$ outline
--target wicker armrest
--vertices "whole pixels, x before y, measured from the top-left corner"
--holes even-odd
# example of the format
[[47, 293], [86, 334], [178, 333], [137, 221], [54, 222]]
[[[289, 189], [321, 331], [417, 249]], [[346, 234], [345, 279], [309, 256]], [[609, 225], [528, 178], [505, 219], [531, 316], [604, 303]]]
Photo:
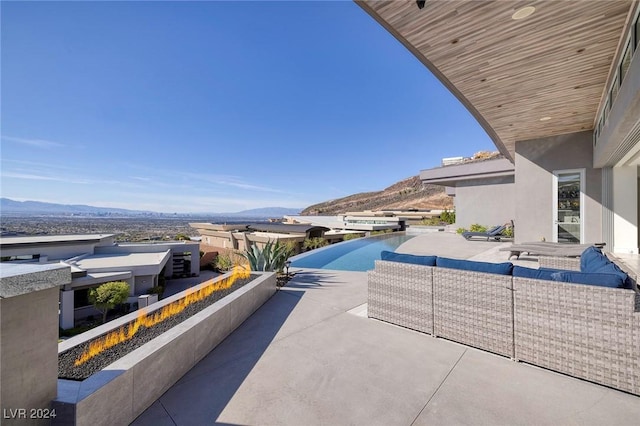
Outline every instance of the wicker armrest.
[[574, 376], [640, 395], [640, 336], [640, 295], [632, 290], [601, 287], [514, 277], [515, 355], [517, 359]]
[[632, 288], [634, 290], [638, 293], [640, 293], [640, 289], [638, 286], [637, 280], [638, 278], [636, 273], [628, 267], [628, 266], [622, 259], [618, 258], [615, 254], [607, 253], [607, 257], [619, 267], [626, 273], [627, 273], [629, 277], [631, 282]]
[[[539, 267], [580, 271], [580, 258], [559, 257], [553, 256], [539, 256]], [[637, 282], [637, 274], [629, 268], [623, 261], [611, 253], [606, 253], [607, 257], [629, 276], [633, 290], [640, 292]]]
[[538, 259], [539, 267], [578, 271], [580, 270], [580, 259], [578, 258], [565, 257], [549, 256], [539, 256]]
[[375, 269], [368, 272], [368, 316], [373, 318], [429, 334], [433, 334], [433, 281], [432, 277], [434, 267], [378, 260], [375, 264]]

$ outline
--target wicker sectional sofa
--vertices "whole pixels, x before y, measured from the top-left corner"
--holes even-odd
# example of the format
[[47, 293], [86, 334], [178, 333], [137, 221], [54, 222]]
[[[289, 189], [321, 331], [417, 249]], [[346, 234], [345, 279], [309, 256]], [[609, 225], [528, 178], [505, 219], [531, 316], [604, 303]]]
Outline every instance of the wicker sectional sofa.
[[[468, 345], [635, 394], [640, 396], [640, 294], [636, 289], [610, 288], [455, 269], [433, 266], [426, 266], [381, 260], [376, 262], [375, 269], [368, 272], [368, 313], [370, 317]], [[579, 268], [579, 260], [570, 259], [574, 263], [563, 265], [567, 270]], [[557, 265], [541, 259], [541, 265]]]

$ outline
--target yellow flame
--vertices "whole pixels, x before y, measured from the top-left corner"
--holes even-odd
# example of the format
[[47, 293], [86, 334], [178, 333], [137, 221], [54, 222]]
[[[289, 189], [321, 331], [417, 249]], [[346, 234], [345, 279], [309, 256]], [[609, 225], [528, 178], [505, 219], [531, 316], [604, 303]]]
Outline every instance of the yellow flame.
[[149, 316], [144, 309], [140, 310], [140, 314], [135, 321], [112, 332], [103, 337], [90, 342], [89, 346], [75, 362], [75, 366], [81, 365], [102, 352], [132, 338], [138, 331], [141, 326], [148, 328], [182, 312], [188, 306], [204, 299], [209, 296], [214, 292], [230, 288], [238, 279], [248, 278], [250, 274], [249, 268], [245, 266], [235, 266], [230, 276], [216, 282], [212, 282], [197, 290], [192, 289], [188, 291], [184, 297], [163, 307]]

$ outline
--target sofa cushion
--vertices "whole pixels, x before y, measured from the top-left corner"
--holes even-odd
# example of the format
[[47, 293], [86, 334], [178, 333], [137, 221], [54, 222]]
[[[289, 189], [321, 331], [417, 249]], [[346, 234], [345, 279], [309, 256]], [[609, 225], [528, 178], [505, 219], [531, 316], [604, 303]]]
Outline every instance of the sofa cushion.
[[602, 267], [606, 266], [610, 261], [602, 252], [600, 249], [592, 245], [583, 251], [580, 257], [580, 272], [596, 272]]
[[381, 259], [383, 260], [390, 261], [413, 264], [428, 266], [436, 266], [436, 256], [422, 256], [406, 254], [398, 253], [387, 251], [381, 251]]
[[571, 272], [569, 271], [551, 268], [541, 268], [537, 269], [519, 266], [515, 265], [513, 268], [513, 276], [516, 277], [535, 279], [548, 280], [553, 280], [552, 275], [553, 273], [562, 272]]
[[619, 275], [604, 273], [588, 273], [573, 271], [568, 271], [564, 272], [556, 272], [551, 275], [553, 280], [563, 282], [585, 284], [605, 287], [614, 288], [624, 288], [625, 284]]
[[619, 276], [623, 282], [627, 283], [628, 287], [628, 275], [602, 253], [600, 249], [595, 247], [588, 247], [582, 254], [580, 260], [580, 271], [586, 273], [594, 273], [613, 274]]
[[513, 265], [511, 262], [499, 263], [494, 263], [473, 261], [456, 259], [441, 257], [437, 257], [436, 262], [436, 266], [440, 267], [478, 272], [490, 273], [502, 275], [512, 275]]

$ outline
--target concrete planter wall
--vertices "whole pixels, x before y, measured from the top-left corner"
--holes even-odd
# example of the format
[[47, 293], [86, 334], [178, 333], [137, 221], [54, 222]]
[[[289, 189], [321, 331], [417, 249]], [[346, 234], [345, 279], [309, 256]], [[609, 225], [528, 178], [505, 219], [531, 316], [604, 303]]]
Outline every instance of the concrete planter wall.
[[[52, 424], [102, 425], [129, 424], [199, 361], [203, 358], [276, 292], [276, 277], [274, 273], [253, 273], [261, 276], [203, 310], [83, 381], [58, 380], [58, 397], [51, 403], [57, 415]], [[114, 329], [136, 318], [136, 312], [111, 322], [60, 344], [59, 353], [81, 343], [92, 339], [108, 330]], [[154, 310], [183, 297], [183, 292], [157, 303]]]

